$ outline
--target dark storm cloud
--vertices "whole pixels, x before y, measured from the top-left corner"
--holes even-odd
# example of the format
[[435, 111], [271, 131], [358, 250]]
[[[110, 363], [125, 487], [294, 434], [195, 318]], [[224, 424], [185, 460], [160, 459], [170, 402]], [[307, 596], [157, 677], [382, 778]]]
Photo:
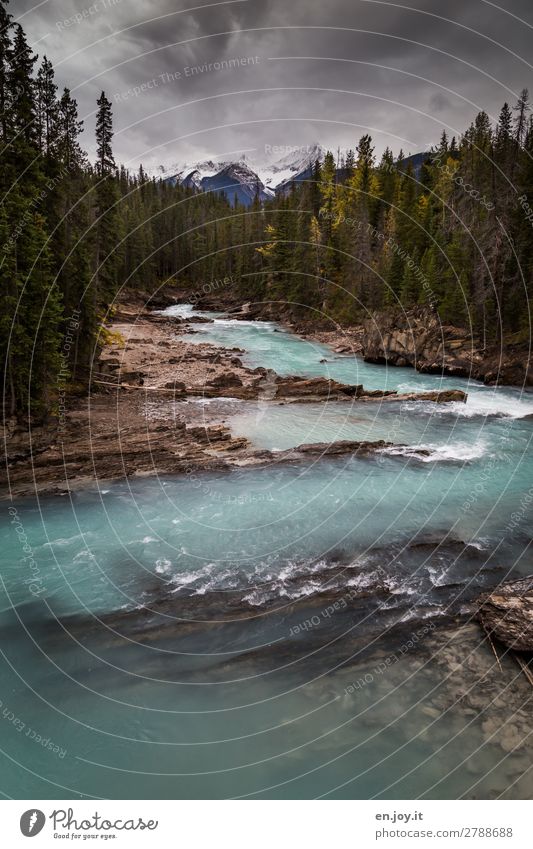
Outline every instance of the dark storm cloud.
[[262, 156], [266, 145], [303, 145], [317, 141], [332, 148], [354, 146], [362, 132], [371, 131], [378, 150], [389, 144], [395, 151], [423, 149], [445, 130], [457, 134], [482, 107], [495, 117], [505, 99], [513, 101], [521, 88], [530, 84], [532, 69], [528, 62], [532, 16], [527, 0], [509, 0], [500, 8], [482, 0], [411, 0], [412, 9], [390, 2], [339, 0], [321, 3], [302, 0], [247, 0], [240, 2], [203, 4], [189, 0], [82, 0], [51, 0], [38, 4], [33, 0], [18, 0], [10, 8], [20, 18], [39, 54], [47, 53], [56, 66], [58, 82], [73, 88], [87, 125], [86, 146], [91, 151], [94, 101], [103, 88], [114, 104], [117, 157], [133, 166], [194, 159], [248, 149], [252, 157]]

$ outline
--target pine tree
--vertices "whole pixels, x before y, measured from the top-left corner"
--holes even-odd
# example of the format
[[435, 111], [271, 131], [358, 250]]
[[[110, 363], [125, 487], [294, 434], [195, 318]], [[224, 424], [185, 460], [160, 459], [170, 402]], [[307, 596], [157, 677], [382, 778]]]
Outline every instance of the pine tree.
[[96, 314], [101, 303], [113, 299], [118, 283], [118, 272], [121, 256], [120, 236], [121, 230], [118, 207], [119, 199], [119, 192], [112, 148], [113, 128], [111, 104], [103, 91], [97, 102], [98, 106], [96, 125], [97, 157], [97, 164], [96, 168], [98, 179], [96, 190], [96, 244], [93, 295], [93, 313]]
[[72, 98], [69, 89], [65, 88], [59, 103], [58, 116], [58, 133], [57, 154], [62, 163], [69, 172], [73, 174], [82, 170], [86, 165], [86, 159], [78, 140], [83, 130], [83, 121], [79, 120], [76, 100]]
[[23, 360], [28, 371], [28, 380], [21, 387], [19, 373], [19, 386], [25, 394], [19, 398], [19, 406], [23, 408], [24, 402], [28, 402], [28, 413], [39, 419], [46, 415], [52, 404], [56, 393], [56, 379], [61, 364], [59, 352], [62, 336], [60, 330], [62, 319], [62, 306], [61, 297], [53, 275], [48, 235], [45, 229], [45, 220], [37, 213], [26, 229], [21, 245], [26, 262], [27, 274], [21, 269], [20, 279], [22, 286], [20, 313], [24, 324], [25, 334], [28, 346], [23, 356]]
[[37, 114], [36, 118], [37, 132], [37, 141], [40, 151], [50, 161], [56, 152], [59, 132], [59, 109], [56, 97], [57, 87], [54, 81], [54, 72], [52, 64], [45, 55], [38, 71], [36, 87], [37, 93]]
[[35, 83], [33, 79], [33, 67], [37, 58], [32, 52], [28, 45], [24, 31], [18, 23], [15, 27], [15, 35], [13, 47], [9, 54], [10, 62], [8, 77], [8, 84], [10, 91], [10, 107], [14, 138], [13, 146], [19, 165], [27, 165], [29, 160], [34, 156], [37, 144], [36, 104], [35, 97]]
[[414, 305], [419, 301], [420, 289], [419, 279], [417, 275], [419, 258], [416, 250], [412, 258], [409, 258], [405, 263], [400, 296], [403, 307], [410, 307]]
[[503, 163], [507, 163], [507, 157], [511, 144], [513, 123], [512, 112], [507, 102], [502, 106], [496, 131], [496, 140], [495, 149], [497, 154]]
[[516, 105], [514, 108], [516, 113], [515, 124], [515, 143], [517, 149], [523, 145], [526, 133], [527, 127], [528, 112], [530, 111], [529, 98], [529, 93], [527, 89], [523, 89]]
[[56, 192], [58, 223], [54, 241], [55, 254], [62, 258], [58, 271], [58, 283], [62, 293], [65, 315], [70, 316], [74, 313], [79, 314], [80, 329], [75, 338], [74, 352], [71, 357], [70, 364], [73, 380], [78, 381], [89, 365], [92, 332], [97, 323], [95, 303], [89, 294], [91, 283], [91, 268], [94, 245], [94, 231], [91, 227], [91, 178], [88, 172], [86, 157], [78, 142], [84, 124], [79, 120], [76, 101], [72, 98], [68, 89], [64, 89], [58, 108], [58, 118], [57, 159], [61, 176]]
[[10, 93], [11, 40], [10, 42], [11, 21], [11, 17], [6, 8], [7, 0], [0, 0], [0, 129], [2, 146], [6, 145], [11, 137]]
[[108, 176], [114, 172], [116, 168], [112, 150], [113, 124], [111, 103], [107, 98], [103, 90], [97, 102], [98, 107], [96, 123], [97, 163], [97, 172], [100, 177], [104, 177]]

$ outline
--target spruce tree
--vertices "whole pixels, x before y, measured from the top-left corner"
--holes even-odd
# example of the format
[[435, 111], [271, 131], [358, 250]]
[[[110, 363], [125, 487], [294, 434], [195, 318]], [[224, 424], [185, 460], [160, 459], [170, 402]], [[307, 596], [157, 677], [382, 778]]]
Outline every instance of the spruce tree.
[[37, 128], [37, 142], [40, 150], [50, 163], [57, 150], [57, 145], [59, 133], [59, 108], [56, 97], [57, 89], [54, 79], [54, 72], [52, 64], [45, 55], [38, 71], [36, 84], [37, 96], [37, 114], [36, 118]]
[[119, 200], [119, 192], [112, 148], [113, 128], [111, 104], [103, 91], [97, 102], [98, 106], [96, 125], [97, 159], [96, 169], [98, 180], [96, 188], [96, 244], [93, 294], [94, 320], [101, 304], [112, 299], [115, 294], [118, 282], [118, 271], [121, 257], [120, 236], [121, 230], [118, 206]]
[[6, 145], [11, 137], [11, 112], [10, 108], [11, 98], [10, 82], [11, 48], [10, 34], [11, 28], [11, 17], [6, 8], [8, 0], [0, 0], [0, 128], [2, 148]]
[[26, 166], [35, 154], [38, 139], [36, 117], [35, 83], [33, 79], [33, 67], [37, 58], [32, 52], [27, 42], [23, 28], [18, 23], [15, 27], [15, 35], [13, 47], [9, 54], [10, 62], [8, 74], [8, 84], [10, 92], [10, 102], [11, 116], [14, 136], [13, 149], [19, 164]]
[[113, 128], [113, 123], [111, 103], [107, 98], [103, 90], [97, 102], [98, 109], [96, 123], [97, 163], [97, 172], [100, 177], [105, 177], [110, 175], [115, 171], [116, 167], [112, 150]]

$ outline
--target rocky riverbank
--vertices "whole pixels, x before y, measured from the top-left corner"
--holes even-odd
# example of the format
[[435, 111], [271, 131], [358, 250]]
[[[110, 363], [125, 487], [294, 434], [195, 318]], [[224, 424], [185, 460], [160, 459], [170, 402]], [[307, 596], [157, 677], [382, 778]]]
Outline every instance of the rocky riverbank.
[[90, 390], [87, 398], [71, 397], [64, 418], [44, 426], [29, 428], [8, 420], [5, 430], [7, 450], [6, 470], [0, 485], [0, 497], [13, 497], [39, 492], [68, 492], [71, 488], [122, 477], [221, 469], [236, 466], [306, 458], [328, 454], [367, 453], [389, 447], [383, 443], [340, 443], [309, 445], [274, 454], [253, 448], [245, 438], [233, 435], [224, 418], [224, 399], [275, 404], [344, 401], [352, 403], [419, 400], [440, 403], [466, 401], [466, 395], [458, 390], [400, 394], [392, 391], [369, 391], [360, 385], [348, 385], [321, 377], [281, 376], [269, 369], [245, 367], [239, 349], [228, 350], [209, 344], [194, 344], [186, 338], [202, 318], [180, 319], [161, 315], [137, 302], [120, 303], [107, 330], [107, 342], [91, 375]]
[[389, 312], [379, 313], [365, 321], [362, 326], [315, 331], [299, 327], [300, 332], [308, 338], [330, 345], [336, 353], [361, 356], [367, 362], [391, 366], [411, 367], [420, 372], [473, 379], [489, 385], [533, 386], [533, 375], [529, 345], [521, 343], [484, 347], [481, 340], [465, 329], [443, 325], [435, 313], [425, 308], [418, 308], [405, 313]]
[[401, 366], [411, 366], [422, 372], [472, 378], [488, 384], [509, 384], [523, 386], [533, 386], [533, 374], [528, 346], [513, 344], [485, 347], [482, 341], [468, 330], [442, 324], [436, 312], [424, 307], [420, 307], [404, 313], [392, 312], [379, 314], [370, 318], [364, 323], [361, 342], [361, 352], [366, 361]]

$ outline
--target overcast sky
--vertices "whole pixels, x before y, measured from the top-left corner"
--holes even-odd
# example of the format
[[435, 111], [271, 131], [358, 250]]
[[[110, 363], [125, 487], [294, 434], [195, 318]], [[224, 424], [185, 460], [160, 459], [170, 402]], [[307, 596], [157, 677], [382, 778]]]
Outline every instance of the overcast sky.
[[378, 153], [387, 145], [410, 153], [425, 149], [445, 131], [459, 134], [481, 108], [495, 119], [504, 100], [514, 102], [522, 87], [532, 87], [533, 5], [530, 0], [405, 0], [405, 5], [377, 0], [231, 0], [215, 3], [193, 0], [11, 0], [10, 11], [22, 23], [36, 52], [53, 60], [59, 86], [70, 86], [86, 124], [84, 147], [93, 155], [94, 108], [102, 88], [114, 105], [116, 159], [132, 167], [195, 161], [206, 157], [237, 156], [246, 150], [250, 159], [260, 159], [275, 146], [302, 146], [317, 142], [332, 149], [354, 147], [362, 133], [371, 132]]

